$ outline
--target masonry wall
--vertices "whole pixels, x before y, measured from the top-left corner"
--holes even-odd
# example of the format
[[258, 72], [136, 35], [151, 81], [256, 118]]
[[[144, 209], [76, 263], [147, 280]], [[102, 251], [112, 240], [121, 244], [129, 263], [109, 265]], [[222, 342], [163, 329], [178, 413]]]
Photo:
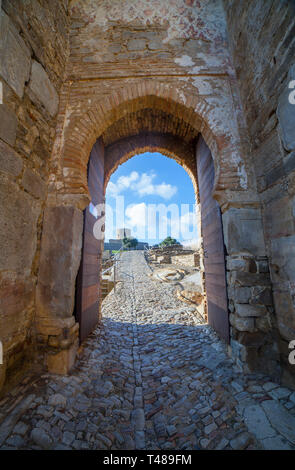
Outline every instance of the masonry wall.
[[[275, 310], [275, 315], [272, 322], [277, 334], [281, 360], [284, 364], [283, 381], [289, 384], [294, 384], [294, 371], [288, 361], [288, 342], [295, 338], [295, 163], [295, 105], [289, 104], [288, 97], [291, 91], [288, 87], [290, 80], [295, 79], [295, 1], [285, 0], [247, 2], [239, 0], [225, 0], [224, 5], [227, 15], [228, 33], [251, 144], [251, 157], [255, 171], [258, 191], [262, 205], [263, 224], [265, 241], [270, 264], [270, 272]], [[266, 305], [270, 304], [269, 291], [265, 290], [263, 294]]]
[[[129, 142], [129, 154], [121, 153], [122, 161], [135, 153], [141, 136], [153, 135], [153, 142], [157, 144], [156, 133], [185, 141], [187, 150], [192, 146], [197, 135], [201, 133], [212, 153], [215, 171], [214, 194], [222, 210], [226, 246], [228, 254], [228, 283], [234, 294], [230, 305], [234, 316], [232, 354], [240, 360], [241, 368], [249, 363], [249, 348], [259, 352], [264, 331], [257, 332], [258, 321], [249, 318], [248, 308], [244, 320], [237, 323], [239, 301], [235, 297], [235, 284], [241, 282], [253, 282], [241, 294], [247, 305], [258, 297], [258, 305], [269, 302], [269, 275], [262, 230], [260, 205], [256, 189], [256, 178], [249, 155], [247, 135], [237, 83], [228, 46], [225, 14], [221, 0], [177, 0], [169, 2], [154, 0], [128, 0], [123, 4], [109, 0], [71, 0], [69, 21], [67, 0], [3, 0], [1, 13], [1, 80], [3, 84], [4, 102], [0, 110], [1, 189], [0, 232], [2, 251], [0, 255], [0, 282], [2, 309], [0, 320], [0, 338], [4, 343], [5, 367], [1, 367], [2, 382], [6, 365], [10, 369], [37, 340], [39, 349], [62, 349], [57, 370], [68, 370], [74, 359], [73, 345], [76, 340], [78, 326], [73, 315], [76, 276], [80, 260], [83, 220], [81, 214], [90, 201], [87, 177], [87, 168], [90, 152], [96, 140], [101, 136], [107, 153], [116, 142]], [[256, 105], [256, 78], [248, 79], [253, 107], [247, 105], [247, 91], [241, 83], [241, 95], [248, 121], [254, 157], [263, 165], [266, 150], [259, 152], [271, 131], [277, 105], [270, 109], [264, 107], [272, 82], [268, 83], [261, 104]], [[224, 3], [228, 16], [229, 37], [235, 48], [234, 62], [240, 79], [239, 64], [247, 75], [253, 68], [252, 59], [255, 54], [243, 49], [238, 41], [240, 29], [247, 31], [252, 13], [247, 16], [247, 2], [228, 2]], [[289, 169], [291, 164], [293, 144], [287, 135], [288, 147], [279, 154]], [[181, 151], [169, 147], [166, 151], [174, 158], [176, 150], [179, 158], [192, 173], [193, 169]], [[115, 169], [114, 160], [106, 158], [106, 177]], [[283, 288], [290, 292], [290, 275], [286, 286], [280, 273], [278, 293]], [[243, 258], [250, 252], [257, 269], [248, 276], [254, 265]], [[272, 313], [272, 300], [263, 311], [265, 319]], [[274, 41], [266, 24], [267, 46]], [[265, 66], [264, 51], [259, 59], [261, 71]], [[267, 128], [258, 130], [265, 120], [265, 116], [269, 116]], [[266, 236], [268, 246], [272, 246], [273, 239]], [[275, 237], [275, 244], [286, 236]], [[265, 2], [258, 3], [264, 13]], [[238, 12], [242, 3], [246, 12]], [[255, 31], [246, 34], [255, 39]], [[254, 115], [256, 109], [261, 109], [261, 115]], [[248, 235], [257, 233], [256, 241]], [[266, 332], [273, 327], [266, 322]], [[282, 142], [277, 132], [278, 146]], [[292, 43], [285, 42], [284, 50]]]
[[2, 383], [14, 366], [28, 360], [34, 344], [35, 287], [39, 261], [39, 253], [44, 207], [47, 191], [50, 157], [55, 136], [56, 121], [59, 105], [59, 93], [64, 77], [65, 66], [68, 54], [68, 21], [67, 8], [68, 0], [43, 0], [37, 1], [3, 0], [1, 5], [0, 30], [0, 79], [3, 91], [3, 104], [0, 104], [0, 305], [0, 337], [4, 350], [4, 365], [0, 365], [0, 389]]
[[[56, 187], [51, 190], [58, 192], [59, 200], [75, 200], [87, 194], [86, 168], [91, 148], [97, 138], [102, 134], [106, 147], [115, 140], [143, 132], [181, 132], [180, 136], [186, 138], [190, 135], [188, 124], [192, 123], [197, 131], [202, 130], [209, 146], [214, 145], [212, 132], [220, 138], [221, 152], [215, 152], [216, 166], [221, 166], [220, 161], [223, 157], [228, 161], [220, 171], [219, 189], [237, 189], [242, 199], [246, 190], [252, 187], [251, 175], [242, 156], [240, 135], [243, 131], [236, 85], [229, 55], [226, 34], [226, 20], [221, 1], [205, 0], [201, 2], [181, 0], [169, 2], [154, 0], [126, 1], [124, 6], [111, 0], [90, 0], [86, 2], [75, 0], [71, 4], [70, 55], [66, 81], [63, 89], [55, 150], [53, 156], [56, 170], [51, 178]], [[208, 113], [204, 121], [197, 118], [198, 112], [202, 113], [206, 108]], [[224, 148], [230, 143], [236, 149], [230, 153]], [[157, 103], [157, 97], [165, 95], [165, 103]], [[172, 102], [176, 98], [181, 105], [177, 108]], [[109, 125], [113, 128], [115, 137], [108, 132]], [[71, 199], [69, 193], [75, 195]]]
[[[51, 207], [67, 205], [76, 210], [84, 209], [90, 201], [87, 183], [87, 166], [91, 150], [97, 138], [102, 136], [106, 151], [105, 171], [107, 178], [116, 167], [109, 151], [116, 143], [129, 142], [129, 153], [119, 153], [124, 161], [136, 152], [139, 136], [160, 134], [184, 140], [188, 146], [192, 146], [197, 135], [201, 133], [213, 156], [215, 172], [214, 195], [222, 210], [226, 244], [229, 260], [241, 258], [246, 271], [250, 265], [243, 261], [244, 254], [250, 252], [257, 270], [251, 276], [251, 287], [243, 292], [243, 300], [248, 306], [254, 294], [252, 287], [269, 287], [269, 273], [262, 272], [266, 258], [259, 200], [257, 195], [255, 176], [249, 158], [247, 135], [236, 79], [228, 47], [225, 14], [221, 1], [205, 0], [201, 2], [192, 0], [177, 0], [169, 2], [154, 0], [126, 1], [123, 6], [110, 0], [73, 0], [71, 5], [70, 54], [66, 79], [63, 87], [57, 127], [57, 136], [53, 150], [48, 203]], [[240, 367], [249, 370], [261, 366], [265, 371], [265, 360], [272, 337], [264, 338], [264, 331], [257, 331], [268, 318], [268, 308], [247, 309], [243, 319], [238, 319], [237, 300], [233, 295], [231, 306], [234, 317], [232, 352]], [[238, 262], [229, 263], [228, 282], [233, 290], [242, 277], [248, 279], [247, 274], [234, 274]], [[43, 236], [44, 246], [50, 249], [50, 254], [58, 253], [58, 245], [55, 251], [51, 234], [49, 229]], [[73, 318], [69, 303], [65, 298], [64, 307], [59, 309], [59, 318]], [[56, 310], [48, 302], [46, 308], [46, 322], [51, 315], [55, 322]], [[73, 296], [75, 285], [72, 281], [67, 284], [67, 300]], [[253, 310], [265, 317], [262, 321], [253, 319]], [[191, 165], [181, 154], [178, 158], [192, 171]], [[69, 269], [74, 277], [76, 262], [74, 258]], [[61, 269], [61, 264], [55, 259], [55, 269]], [[258, 233], [258, 240], [253, 241], [253, 234]], [[46, 324], [42, 330], [48, 336]], [[268, 371], [274, 368], [270, 360]], [[45, 305], [41, 301], [39, 313]], [[54, 279], [54, 268], [50, 274]], [[275, 351], [273, 359], [277, 365]]]

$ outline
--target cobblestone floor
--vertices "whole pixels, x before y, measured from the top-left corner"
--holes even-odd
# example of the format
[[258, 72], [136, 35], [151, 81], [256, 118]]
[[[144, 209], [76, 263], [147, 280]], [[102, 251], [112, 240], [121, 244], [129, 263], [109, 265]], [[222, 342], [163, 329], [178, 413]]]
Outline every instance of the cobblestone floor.
[[177, 300], [174, 294], [175, 285], [153, 281], [148, 275], [150, 271], [142, 252], [123, 253], [120, 263], [120, 280], [116, 290], [104, 300], [102, 325], [86, 341], [83, 353], [72, 373], [66, 377], [45, 374], [40, 377], [28, 376], [0, 402], [0, 449], [178, 449], [295, 449], [295, 393], [270, 381], [267, 376], [254, 374], [245, 375], [240, 373], [226, 354], [224, 346], [210, 327], [202, 324], [194, 312], [194, 308]]

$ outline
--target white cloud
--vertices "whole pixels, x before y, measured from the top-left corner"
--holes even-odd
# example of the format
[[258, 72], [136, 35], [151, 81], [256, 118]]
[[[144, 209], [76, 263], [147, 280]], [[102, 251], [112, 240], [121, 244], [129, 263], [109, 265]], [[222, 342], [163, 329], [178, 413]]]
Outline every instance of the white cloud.
[[125, 210], [126, 218], [126, 227], [130, 228], [134, 236], [143, 239], [147, 237], [149, 239], [165, 238], [168, 234], [177, 239], [186, 240], [198, 237], [197, 218], [194, 210], [190, 210], [187, 204], [181, 205], [180, 207], [176, 204], [171, 204], [167, 207], [165, 204], [151, 205], [143, 203], [129, 205]]
[[125, 212], [126, 216], [126, 227], [130, 228], [132, 232], [132, 235], [143, 240], [146, 236], [147, 220], [147, 205], [144, 203], [140, 203], [138, 204], [134, 204], [127, 207]]
[[125, 213], [127, 217], [128, 218], [127, 223], [132, 226], [136, 225], [141, 226], [145, 226], [146, 224], [146, 215], [147, 205], [144, 203], [140, 203], [138, 204], [134, 204], [127, 207]]
[[167, 227], [171, 226], [170, 227], [172, 237], [178, 239], [186, 240], [197, 236], [198, 231], [197, 226], [197, 220], [195, 212], [189, 210], [186, 204], [182, 204], [181, 207], [181, 215], [173, 215], [173, 213], [171, 217], [165, 217], [165, 220], [162, 221], [162, 223], [167, 225]]
[[170, 185], [170, 184], [163, 183], [161, 184], [156, 186], [156, 194], [160, 196], [165, 199], [170, 199], [177, 191], [177, 187], [175, 186]]
[[124, 191], [130, 188], [133, 182], [139, 179], [139, 175], [136, 171], [132, 171], [128, 176], [122, 176], [118, 178], [116, 183], [111, 182], [111, 180], [108, 184], [107, 189], [107, 196], [115, 197]]
[[167, 183], [163, 182], [160, 184], [155, 184], [153, 182], [157, 175], [154, 173], [143, 173], [139, 175], [135, 170], [129, 176], [123, 176], [119, 177], [116, 183], [110, 182], [107, 187], [107, 196], [114, 198], [123, 192], [129, 189], [136, 193], [140, 196], [151, 195], [158, 196], [166, 200], [171, 199], [172, 196], [176, 194], [177, 190], [177, 187]]

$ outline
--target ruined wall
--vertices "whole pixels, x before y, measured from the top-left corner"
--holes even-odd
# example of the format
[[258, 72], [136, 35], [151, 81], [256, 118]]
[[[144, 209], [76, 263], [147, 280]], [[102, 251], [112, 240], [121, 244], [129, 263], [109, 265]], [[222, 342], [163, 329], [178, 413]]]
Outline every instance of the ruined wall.
[[[126, 0], [123, 8], [121, 0], [71, 0], [70, 6], [69, 44], [67, 40], [68, 22], [67, 1], [25, 0], [6, 0], [2, 2], [1, 23], [1, 38], [5, 44], [1, 51], [1, 72], [4, 89], [4, 103], [1, 107], [0, 132], [2, 156], [1, 177], [3, 203], [1, 207], [3, 250], [0, 260], [4, 312], [0, 331], [4, 338], [5, 360], [12, 364], [16, 346], [21, 349], [30, 336], [31, 326], [36, 326], [38, 340], [46, 348], [63, 349], [62, 362], [72, 363], [72, 356], [65, 351], [75, 340], [77, 332], [73, 311], [76, 277], [81, 253], [82, 211], [89, 202], [87, 167], [90, 153], [94, 143], [101, 135], [107, 150], [116, 142], [132, 138], [134, 152], [142, 135], [158, 133], [175, 141], [181, 138], [189, 147], [200, 132], [212, 153], [215, 171], [214, 194], [221, 207], [229, 265], [228, 280], [231, 288], [245, 274], [235, 274], [240, 263], [235, 262], [250, 252], [259, 273], [257, 285], [264, 276], [266, 258], [255, 176], [249, 156], [248, 134], [243, 115], [238, 88], [227, 40], [227, 23], [221, 0], [171, 0], [168, 5], [166, 0]], [[241, 334], [247, 329], [246, 339], [257, 350], [262, 343], [253, 344], [254, 321], [246, 317], [242, 325], [235, 324], [233, 350], [243, 368], [248, 359], [247, 346], [243, 359], [240, 354]], [[107, 176], [114, 170], [114, 161], [108, 161], [106, 156], [105, 168]], [[252, 289], [244, 291], [244, 302], [249, 305], [253, 294]], [[236, 316], [238, 301], [234, 296], [231, 305]], [[177, 156], [193, 172], [183, 155]], [[257, 233], [258, 242], [249, 237], [249, 233]], [[34, 293], [37, 274], [38, 278], [36, 297]]]
[[171, 264], [173, 264], [191, 267], [199, 267], [200, 262], [199, 264], [200, 257], [199, 253], [190, 253], [192, 254], [187, 254], [181, 255], [181, 254], [173, 256], [171, 256]]
[[[270, 271], [275, 309], [275, 318], [270, 318], [273, 327], [278, 330], [281, 359], [285, 366], [283, 379], [287, 384], [295, 383], [293, 367], [288, 364], [288, 342], [295, 338], [295, 228], [294, 219], [295, 183], [295, 106], [288, 102], [288, 97], [291, 90], [287, 88], [290, 81], [295, 79], [295, 3], [291, 0], [285, 0], [246, 2], [239, 0], [225, 0], [224, 5], [227, 14], [228, 32], [244, 110], [251, 142], [251, 156], [257, 179], [257, 186], [262, 204], [263, 222], [265, 241], [270, 264]], [[271, 294], [267, 286], [256, 293], [266, 305], [271, 305]], [[267, 277], [267, 266], [263, 262], [263, 270]], [[266, 333], [272, 325], [265, 324]], [[251, 287], [244, 285], [243, 290]]]
[[3, 90], [3, 102], [0, 106], [0, 294], [0, 339], [3, 343], [4, 353], [4, 365], [0, 365], [0, 389], [5, 376], [16, 361], [22, 361], [25, 353], [31, 349], [34, 333], [35, 287], [39, 261], [40, 242], [44, 205], [47, 193], [48, 175], [50, 171], [50, 157], [55, 136], [56, 121], [59, 105], [59, 94], [64, 77], [65, 65], [68, 54], [68, 29], [67, 0], [30, 0], [3, 0], [1, 5], [0, 30], [0, 80]]
[[[214, 146], [214, 137], [219, 140], [220, 149], [215, 152], [219, 188], [223, 190], [228, 187], [245, 190], [252, 185], [251, 172], [243, 158], [243, 128], [235, 80], [227, 46], [225, 17], [221, 1], [205, 0], [201, 2], [192, 0], [175, 0], [168, 3], [162, 0], [142, 1], [128, 0], [122, 9], [122, 2], [110, 0], [71, 1], [70, 59], [67, 72], [67, 79], [63, 89], [54, 156], [54, 173], [51, 177], [53, 200], [57, 192], [60, 201], [71, 200], [62, 194], [75, 194], [74, 201], [81, 195], [81, 205], [85, 204], [87, 192], [86, 170], [90, 151], [97, 137], [105, 132], [108, 127], [129, 114], [133, 114], [133, 125], [126, 121], [131, 130], [137, 134], [142, 131], [155, 131], [160, 118], [154, 120], [154, 128], [144, 128], [144, 119], [134, 114], [152, 107], [158, 115], [163, 112], [162, 124], [169, 124], [168, 113], [190, 125], [193, 118], [193, 125], [206, 136], [208, 145]], [[157, 103], [156, 97], [165, 97], [165, 103]], [[191, 116], [194, 111], [202, 119]], [[175, 100], [182, 106], [172, 105]], [[222, 158], [228, 162], [221, 165]], [[175, 124], [174, 133], [179, 132]]]
[[[226, 19], [221, 0], [171, 0], [168, 6], [165, 0], [129, 0], [124, 3], [112, 0], [73, 0], [71, 6], [70, 55], [65, 83], [62, 89], [55, 144], [52, 155], [48, 203], [48, 211], [54, 211], [54, 207], [72, 207], [73, 211], [84, 209], [90, 201], [87, 183], [87, 166], [90, 153], [96, 139], [102, 135], [106, 148], [110, 149], [115, 142], [132, 137], [132, 143], [146, 133], [159, 133], [184, 140], [201, 133], [213, 156], [215, 172], [214, 195], [221, 207], [229, 264], [228, 282], [232, 288], [236, 281], [231, 259], [242, 258], [246, 251], [258, 264], [266, 259], [262, 229], [260, 205], [257, 194], [255, 177], [249, 155], [248, 135], [242, 111], [236, 78], [227, 42]], [[241, 367], [247, 369], [249, 361], [252, 368], [257, 366], [257, 352], [264, 340], [264, 331], [260, 335], [260, 342], [253, 340], [258, 330], [251, 313], [242, 321], [234, 323], [232, 351]], [[65, 301], [58, 317], [73, 319], [70, 303]], [[106, 176], [113, 171], [114, 165], [106, 152]], [[264, 273], [256, 272], [255, 285], [264, 286]], [[42, 243], [54, 250], [49, 230]], [[75, 284], [67, 285], [67, 296], [74, 297]], [[244, 292], [244, 302], [249, 305], [252, 293], [251, 289]], [[235, 316], [237, 299], [233, 296], [231, 306]], [[70, 268], [74, 274], [77, 260], [73, 258]], [[258, 233], [258, 242], [249, 237], [250, 233]], [[264, 367], [265, 353], [261, 354], [260, 366]], [[255, 357], [250, 361], [249, 342]], [[241, 333], [246, 343], [241, 348]], [[72, 252], [69, 236], [68, 250]], [[137, 151], [134, 145], [130, 152]], [[243, 235], [239, 244], [241, 230]]]

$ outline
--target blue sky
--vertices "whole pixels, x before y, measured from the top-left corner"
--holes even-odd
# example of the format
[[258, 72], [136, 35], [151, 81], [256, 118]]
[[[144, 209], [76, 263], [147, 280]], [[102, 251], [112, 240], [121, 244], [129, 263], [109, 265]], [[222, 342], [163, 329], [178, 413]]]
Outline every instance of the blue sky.
[[105, 239], [116, 238], [116, 229], [126, 227], [132, 229], [132, 235], [142, 241], [147, 241], [151, 244], [159, 243], [166, 235], [171, 235], [181, 241], [198, 238], [198, 233], [196, 228], [195, 211], [195, 196], [192, 182], [188, 174], [177, 162], [158, 153], [144, 153], [134, 157], [118, 167], [111, 177], [107, 187], [106, 196], [106, 228]]

